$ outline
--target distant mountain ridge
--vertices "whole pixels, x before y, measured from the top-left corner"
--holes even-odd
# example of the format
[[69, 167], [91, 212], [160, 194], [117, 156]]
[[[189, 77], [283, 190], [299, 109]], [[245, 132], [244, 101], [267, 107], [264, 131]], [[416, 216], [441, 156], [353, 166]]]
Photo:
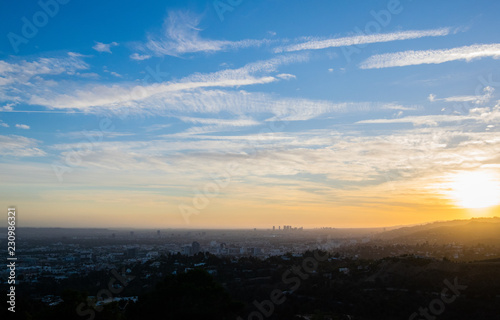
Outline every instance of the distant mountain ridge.
[[476, 218], [465, 220], [442, 221], [421, 225], [401, 228], [380, 233], [373, 237], [374, 239], [381, 240], [389, 240], [393, 242], [404, 243], [420, 243], [425, 242], [441, 244], [454, 242], [458, 244], [474, 245], [479, 243], [486, 244], [500, 244], [500, 218], [494, 217], [492, 218]]

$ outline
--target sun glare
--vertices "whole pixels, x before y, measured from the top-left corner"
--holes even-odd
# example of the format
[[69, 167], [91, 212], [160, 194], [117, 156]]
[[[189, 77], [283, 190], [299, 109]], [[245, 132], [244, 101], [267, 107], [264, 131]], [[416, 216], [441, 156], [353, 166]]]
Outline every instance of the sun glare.
[[500, 204], [500, 183], [494, 176], [486, 172], [463, 172], [453, 176], [451, 183], [451, 195], [459, 206], [466, 208], [484, 208], [494, 206]]

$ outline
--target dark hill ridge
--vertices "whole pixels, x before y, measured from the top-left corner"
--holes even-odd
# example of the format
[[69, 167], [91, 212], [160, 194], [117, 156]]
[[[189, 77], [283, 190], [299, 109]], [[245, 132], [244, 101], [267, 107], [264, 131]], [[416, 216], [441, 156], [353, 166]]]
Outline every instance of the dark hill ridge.
[[500, 218], [496, 217], [492, 218], [475, 218], [468, 220], [459, 220], [440, 222], [436, 222], [423, 225], [402, 228], [381, 233], [375, 236], [375, 239], [401, 243], [420, 243], [425, 242], [441, 244], [452, 243], [471, 245], [475, 245], [479, 243], [486, 244], [500, 244]]

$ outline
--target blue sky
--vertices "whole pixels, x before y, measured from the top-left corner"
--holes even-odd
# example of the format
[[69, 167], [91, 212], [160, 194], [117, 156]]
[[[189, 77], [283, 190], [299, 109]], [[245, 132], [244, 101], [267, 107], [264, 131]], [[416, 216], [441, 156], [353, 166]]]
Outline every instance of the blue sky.
[[500, 72], [499, 3], [495, 1], [367, 1], [167, 1], [53, 1], [2, 3], [2, 35], [0, 42], [0, 201], [3, 206], [15, 205], [25, 212], [24, 223], [29, 226], [182, 227], [264, 227], [286, 223], [305, 226], [380, 226], [469, 217], [470, 212], [457, 205], [454, 183], [462, 172], [487, 172], [496, 191], [500, 166], [498, 133]]

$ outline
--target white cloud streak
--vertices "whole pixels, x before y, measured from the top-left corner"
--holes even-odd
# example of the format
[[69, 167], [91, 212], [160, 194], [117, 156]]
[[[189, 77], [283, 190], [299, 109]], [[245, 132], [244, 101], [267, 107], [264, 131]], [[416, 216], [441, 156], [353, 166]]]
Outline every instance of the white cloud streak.
[[469, 110], [469, 114], [465, 115], [433, 115], [411, 116], [401, 118], [387, 119], [374, 119], [358, 121], [356, 124], [385, 124], [410, 123], [419, 126], [425, 125], [430, 126], [437, 126], [438, 124], [468, 121], [472, 121], [485, 124], [494, 123], [500, 120], [500, 104], [490, 108], [474, 108]]
[[[29, 104], [41, 105], [57, 109], [77, 109], [88, 111], [95, 107], [104, 107], [117, 110], [122, 107], [140, 107], [140, 104], [146, 100], [169, 94], [164, 98], [173, 97], [177, 93], [199, 89], [215, 87], [236, 87], [274, 82], [277, 78], [268, 74], [277, 70], [278, 66], [291, 63], [307, 61], [307, 55], [288, 55], [248, 64], [238, 69], [229, 69], [207, 74], [194, 74], [178, 81], [172, 81], [143, 86], [132, 86], [125, 84], [117, 84], [110, 86], [96, 86], [86, 90], [76, 90], [70, 94], [48, 95], [41, 96], [35, 95], [29, 100]], [[189, 99], [189, 94], [182, 94]]]
[[182, 121], [190, 123], [206, 125], [231, 126], [242, 127], [256, 125], [260, 123], [251, 119], [231, 119], [209, 118], [204, 118], [184, 117], [179, 117]]
[[454, 96], [440, 99], [436, 98], [436, 94], [430, 94], [428, 98], [431, 102], [437, 101], [452, 102], [471, 102], [475, 104], [484, 104], [490, 101], [493, 97], [494, 91], [496, 90], [492, 87], [488, 86], [483, 89], [483, 94], [481, 95], [458, 96]]
[[492, 57], [496, 59], [500, 58], [500, 44], [483, 44], [477, 45], [466, 46], [450, 49], [437, 50], [407, 51], [377, 55], [371, 56], [360, 64], [360, 69], [367, 69], [397, 67], [426, 64], [438, 64], [451, 61], [462, 60], [469, 61], [486, 57]]
[[363, 35], [365, 34], [360, 35], [337, 38], [321, 40], [313, 40], [302, 43], [274, 49], [275, 52], [289, 52], [307, 50], [315, 50], [329, 48], [376, 43], [396, 41], [422, 38], [423, 37], [430, 37], [445, 36], [449, 34], [450, 30], [449, 28], [439, 28], [441, 29], [423, 30], [413, 30], [389, 33], [381, 34]]

